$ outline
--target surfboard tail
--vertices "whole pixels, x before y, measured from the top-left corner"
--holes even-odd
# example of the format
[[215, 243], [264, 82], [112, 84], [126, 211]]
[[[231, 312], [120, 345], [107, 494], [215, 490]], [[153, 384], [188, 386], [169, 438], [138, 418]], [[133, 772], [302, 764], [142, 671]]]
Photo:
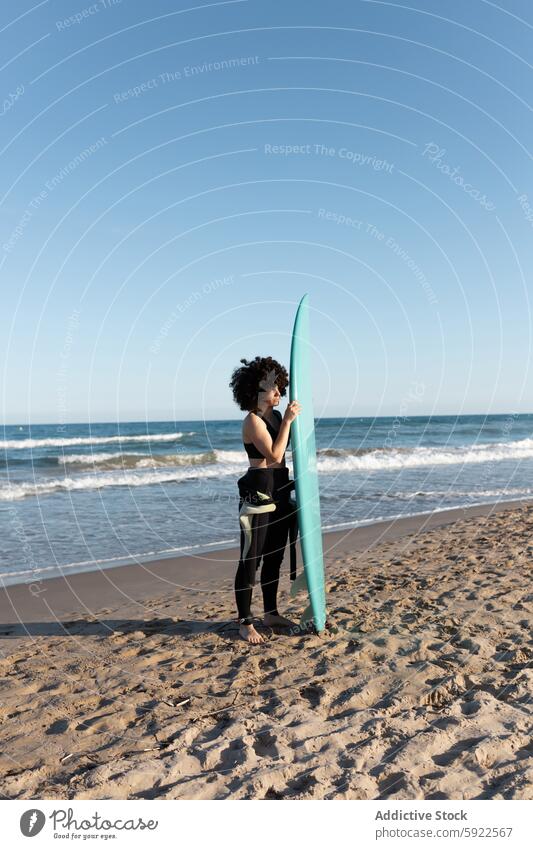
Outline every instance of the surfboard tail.
[[317, 634], [321, 634], [325, 628], [325, 622], [318, 620], [317, 622], [317, 617], [314, 615], [312, 606], [310, 603], [304, 611], [300, 620], [299, 627], [303, 630], [307, 631], [312, 626]]

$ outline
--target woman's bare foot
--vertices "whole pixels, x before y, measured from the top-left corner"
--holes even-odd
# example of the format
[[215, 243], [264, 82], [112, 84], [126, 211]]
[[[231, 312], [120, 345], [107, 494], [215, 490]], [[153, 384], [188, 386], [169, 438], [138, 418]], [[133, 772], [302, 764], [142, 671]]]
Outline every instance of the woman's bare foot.
[[247, 625], [243, 623], [239, 628], [239, 633], [242, 638], [248, 642], [255, 644], [265, 642], [265, 638], [260, 634], [256, 630], [253, 624]]
[[263, 619], [264, 624], [270, 626], [275, 626], [288, 627], [292, 628], [296, 626], [296, 623], [289, 619], [279, 614], [265, 613]]

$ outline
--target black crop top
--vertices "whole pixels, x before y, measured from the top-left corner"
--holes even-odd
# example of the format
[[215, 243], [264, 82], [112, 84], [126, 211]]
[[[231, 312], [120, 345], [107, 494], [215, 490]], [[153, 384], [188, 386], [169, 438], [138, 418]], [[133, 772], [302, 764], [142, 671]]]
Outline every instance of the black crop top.
[[[264, 455], [257, 448], [253, 442], [244, 443], [244, 447], [247, 453], [249, 458], [260, 459], [264, 459]], [[267, 419], [263, 418], [268, 430], [274, 441], [280, 431], [273, 428], [272, 424]], [[275, 410], [272, 412], [277, 413], [280, 423], [283, 419], [279, 410]], [[289, 433], [288, 445], [290, 441], [290, 431]], [[285, 453], [281, 461], [283, 462], [285, 458]]]

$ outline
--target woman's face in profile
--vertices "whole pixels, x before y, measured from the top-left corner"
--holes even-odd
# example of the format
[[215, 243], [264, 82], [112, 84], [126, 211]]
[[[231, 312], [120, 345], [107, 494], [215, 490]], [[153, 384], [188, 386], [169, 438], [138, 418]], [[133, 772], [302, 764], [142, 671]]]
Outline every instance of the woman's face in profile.
[[276, 383], [276, 376], [274, 372], [261, 381], [258, 396], [258, 403], [265, 403], [273, 405], [279, 404], [280, 398], [280, 392]]
[[258, 394], [258, 400], [259, 404], [266, 403], [264, 404], [278, 405], [280, 400], [280, 395], [279, 391], [276, 387], [267, 391], [261, 389]]

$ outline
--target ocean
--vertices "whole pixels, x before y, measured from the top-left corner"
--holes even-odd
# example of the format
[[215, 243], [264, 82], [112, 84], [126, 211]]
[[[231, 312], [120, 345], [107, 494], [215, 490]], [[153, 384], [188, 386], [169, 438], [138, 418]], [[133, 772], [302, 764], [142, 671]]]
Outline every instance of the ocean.
[[[2, 527], [0, 577], [4, 586], [127, 563], [239, 545], [237, 480], [249, 466], [241, 441], [241, 420], [216, 421], [142, 422], [57, 425], [4, 426], [0, 447], [0, 515]], [[338, 530], [375, 521], [459, 507], [531, 497], [533, 474], [533, 414], [442, 416], [399, 418], [324, 418], [315, 422], [323, 531]], [[293, 478], [292, 456], [289, 449], [285, 458]]]

